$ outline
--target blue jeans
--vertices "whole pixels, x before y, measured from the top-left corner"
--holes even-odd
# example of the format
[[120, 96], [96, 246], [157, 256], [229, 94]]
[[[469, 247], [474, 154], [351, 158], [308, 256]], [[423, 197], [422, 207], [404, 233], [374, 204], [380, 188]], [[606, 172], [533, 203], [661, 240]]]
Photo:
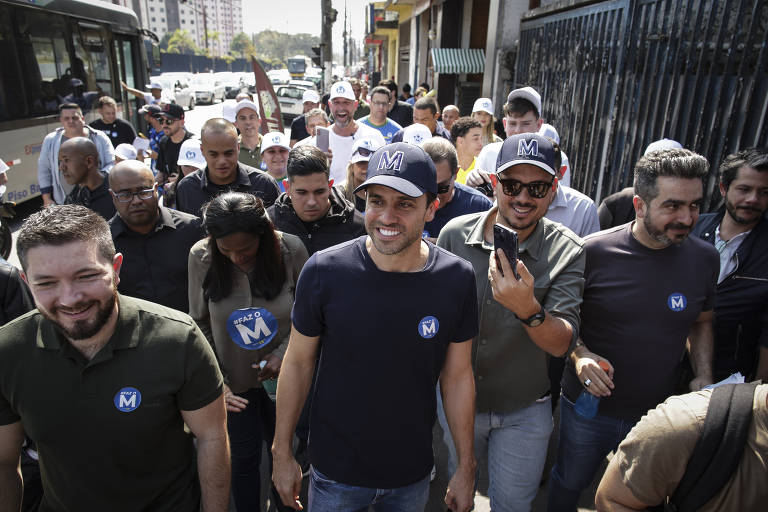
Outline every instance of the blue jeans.
[[315, 512], [366, 512], [370, 506], [376, 512], [423, 512], [429, 496], [429, 475], [420, 481], [407, 486], [393, 489], [379, 489], [353, 486], [333, 481], [311, 466], [308, 502], [308, 510]]
[[573, 403], [562, 394], [560, 402], [561, 418], [556, 463], [552, 469], [548, 487], [548, 512], [576, 512], [581, 491], [589, 485], [606, 455], [616, 448], [634, 426], [637, 420], [628, 420], [600, 415], [590, 419], [584, 417], [575, 412]]
[[[489, 481], [488, 496], [491, 508], [495, 512], [530, 510], [532, 502], [537, 494], [546, 460], [548, 442], [553, 428], [551, 401], [548, 397], [537, 401], [526, 407], [510, 413], [476, 413], [474, 422], [475, 454], [478, 459], [487, 453]], [[457, 463], [455, 448], [446, 420], [441, 400], [439, 401], [438, 416], [444, 432], [444, 438], [449, 450], [449, 475], [454, 473]]]

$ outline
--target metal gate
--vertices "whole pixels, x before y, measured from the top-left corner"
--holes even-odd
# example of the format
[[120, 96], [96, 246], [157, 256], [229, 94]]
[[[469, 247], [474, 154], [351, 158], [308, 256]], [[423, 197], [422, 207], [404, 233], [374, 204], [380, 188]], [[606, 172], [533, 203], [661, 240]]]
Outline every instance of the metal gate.
[[667, 136], [708, 158], [711, 168], [707, 184], [708, 198], [715, 191], [717, 168], [727, 154], [743, 148], [768, 145], [768, 75], [767, 71], [768, 3], [764, 0], [618, 0], [597, 2], [580, 2], [563, 10], [544, 12], [539, 10], [522, 19], [515, 79], [517, 86], [531, 85], [543, 94], [543, 117], [557, 128], [574, 171], [572, 186], [598, 200], [632, 183], [634, 165], [650, 142]]

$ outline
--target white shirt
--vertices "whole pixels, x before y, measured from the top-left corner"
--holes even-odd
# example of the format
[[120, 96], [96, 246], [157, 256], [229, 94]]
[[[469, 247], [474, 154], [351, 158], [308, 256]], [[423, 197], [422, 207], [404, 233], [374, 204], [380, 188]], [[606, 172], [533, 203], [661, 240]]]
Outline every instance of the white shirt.
[[558, 185], [555, 197], [549, 207], [545, 217], [552, 221], [557, 222], [570, 229], [579, 236], [583, 237], [600, 230], [599, 220], [596, 206], [591, 198], [567, 186]]
[[[332, 160], [330, 170], [330, 177], [336, 183], [340, 183], [346, 179], [347, 175], [347, 166], [351, 157], [352, 147], [355, 141], [362, 138], [372, 138], [377, 140], [382, 145], [386, 144], [383, 137], [379, 131], [360, 123], [357, 123], [358, 129], [352, 136], [340, 136], [335, 133], [333, 129], [329, 129], [329, 147], [332, 152]], [[308, 144], [316, 145], [316, 139], [314, 136]]]
[[736, 235], [726, 242], [720, 236], [720, 226], [718, 225], [716, 229], [715, 238], [715, 248], [718, 250], [720, 258], [720, 271], [718, 279], [718, 285], [729, 275], [735, 271], [738, 265], [736, 254], [739, 247], [751, 230]]

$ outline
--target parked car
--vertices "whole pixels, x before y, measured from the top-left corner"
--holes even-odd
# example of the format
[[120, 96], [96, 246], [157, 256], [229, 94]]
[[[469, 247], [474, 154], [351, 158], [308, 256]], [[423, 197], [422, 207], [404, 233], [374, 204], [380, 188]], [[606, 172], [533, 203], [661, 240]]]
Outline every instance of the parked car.
[[314, 82], [310, 80], [291, 79], [288, 84], [289, 85], [305, 89], [317, 90]]
[[220, 80], [225, 88], [225, 97], [228, 99], [233, 99], [241, 92], [245, 91], [247, 87], [237, 74], [230, 72], [220, 72], [214, 74], [215, 79]]
[[172, 102], [190, 110], [194, 108], [195, 104], [195, 100], [194, 93], [185, 77], [172, 75], [163, 74], [151, 77], [151, 82], [158, 82], [163, 86], [162, 94], [170, 98]]
[[195, 93], [195, 101], [198, 103], [207, 103], [211, 104], [217, 101], [224, 101], [226, 92], [225, 87], [220, 80], [209, 74], [198, 74], [193, 78], [191, 86]]
[[280, 106], [281, 112], [283, 119], [286, 123], [296, 117], [303, 114], [303, 101], [302, 103], [303, 94], [306, 89], [289, 85], [284, 86], [280, 86], [276, 92]]

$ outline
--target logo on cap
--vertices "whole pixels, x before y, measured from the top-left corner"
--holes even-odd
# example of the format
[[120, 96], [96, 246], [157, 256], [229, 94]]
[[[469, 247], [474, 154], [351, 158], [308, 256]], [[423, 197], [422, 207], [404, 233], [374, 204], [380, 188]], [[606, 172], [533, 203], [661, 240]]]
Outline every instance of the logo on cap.
[[138, 408], [141, 402], [141, 393], [137, 388], [131, 387], [124, 387], [116, 394], [113, 401], [116, 408], [121, 412], [131, 412]]
[[433, 338], [437, 333], [439, 329], [439, 322], [436, 317], [432, 316], [426, 316], [419, 322], [419, 326], [418, 328], [419, 334], [422, 338], [429, 339]]
[[196, 152], [190, 150], [185, 153], [186, 158], [191, 160], [195, 158], [196, 156]]
[[250, 350], [257, 350], [262, 348], [268, 344], [275, 336], [278, 330], [278, 323], [275, 317], [267, 310], [263, 308], [246, 308], [235, 310], [229, 317], [227, 323], [227, 332], [234, 343], [243, 348]]
[[538, 145], [538, 141], [535, 139], [531, 139], [529, 142], [524, 139], [520, 139], [518, 143], [518, 147], [517, 156], [532, 156], [537, 157], [539, 156]]
[[680, 312], [684, 310], [687, 306], [687, 299], [683, 294], [679, 293], [673, 293], [668, 297], [667, 304], [670, 309], [675, 312]]
[[339, 85], [338, 87], [337, 85], [336, 92], [337, 94], [341, 94], [345, 93], [346, 89], [345, 89], [344, 85]]
[[403, 151], [396, 151], [393, 155], [388, 151], [384, 151], [381, 156], [377, 169], [378, 171], [383, 169], [398, 172], [400, 171], [402, 166], [404, 155]]
[[488, 101], [484, 101], [482, 104], [483, 107], [486, 108], [491, 108], [491, 103]]
[[280, 143], [280, 137], [279, 135], [275, 135], [272, 139], [272, 142], [276, 144], [279, 143]]

